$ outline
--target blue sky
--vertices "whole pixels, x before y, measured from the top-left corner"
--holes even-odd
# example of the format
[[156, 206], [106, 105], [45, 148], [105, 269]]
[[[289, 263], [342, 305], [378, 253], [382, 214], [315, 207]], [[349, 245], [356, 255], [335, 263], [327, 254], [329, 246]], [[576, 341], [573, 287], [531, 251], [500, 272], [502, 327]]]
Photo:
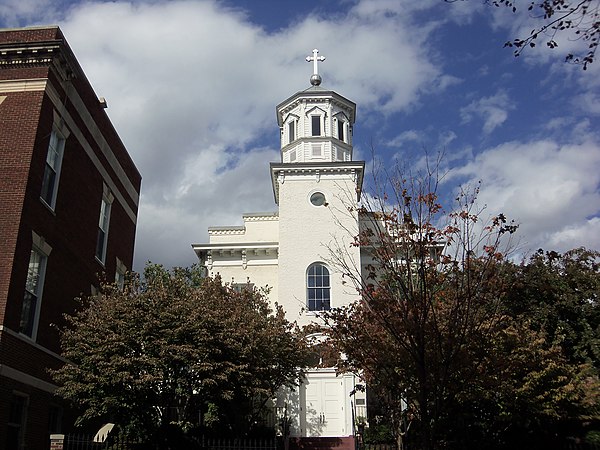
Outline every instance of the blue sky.
[[172, 266], [192, 264], [196, 259], [190, 245], [207, 241], [207, 226], [241, 224], [241, 213], [275, 210], [267, 163], [279, 160], [275, 104], [308, 87], [312, 66], [303, 59], [316, 47], [327, 59], [321, 66], [323, 85], [358, 103], [354, 140], [356, 159], [371, 159], [371, 146], [380, 160], [413, 164], [427, 152], [445, 151], [448, 173], [442, 188], [448, 193], [481, 180], [480, 204], [487, 206], [484, 214], [503, 213], [520, 223], [519, 242], [521, 254], [540, 248], [562, 251], [578, 246], [600, 249], [600, 61], [586, 70], [563, 62], [566, 53], [580, 49], [582, 43], [563, 36], [554, 52], [541, 44], [515, 59], [503, 42], [528, 34], [536, 19], [489, 6], [478, 0], [445, 3], [441, 0], [369, 0], [291, 1], [285, 0], [60, 2], [55, 0], [4, 0], [0, 6], [1, 27], [59, 24], [98, 95], [107, 98], [108, 113], [144, 177], [136, 246], [135, 269], [141, 270], [146, 259]]

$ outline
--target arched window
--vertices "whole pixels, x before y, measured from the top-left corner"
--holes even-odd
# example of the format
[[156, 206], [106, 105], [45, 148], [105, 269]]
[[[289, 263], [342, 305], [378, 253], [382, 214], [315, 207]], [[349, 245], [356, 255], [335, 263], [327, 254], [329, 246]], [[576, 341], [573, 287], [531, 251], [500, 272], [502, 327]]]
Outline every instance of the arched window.
[[330, 310], [330, 295], [331, 291], [330, 284], [330, 276], [329, 271], [325, 265], [319, 263], [315, 263], [308, 268], [307, 275], [307, 306], [309, 311], [315, 311]]

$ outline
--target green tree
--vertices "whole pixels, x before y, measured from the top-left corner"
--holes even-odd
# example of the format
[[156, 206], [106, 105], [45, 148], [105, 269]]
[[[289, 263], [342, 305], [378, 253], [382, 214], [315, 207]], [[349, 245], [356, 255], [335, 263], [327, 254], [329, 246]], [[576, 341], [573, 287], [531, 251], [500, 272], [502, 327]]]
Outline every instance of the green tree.
[[[297, 367], [302, 365], [305, 357], [305, 342], [297, 327], [286, 320], [280, 307], [271, 308], [264, 292], [248, 287], [238, 292], [223, 284], [220, 279], [201, 278], [199, 268], [166, 270], [162, 266], [149, 264], [145, 270], [143, 280], [133, 275], [122, 289], [114, 284], [104, 285], [100, 294], [81, 300], [82, 306], [78, 313], [67, 318], [68, 325], [62, 332], [63, 355], [69, 361], [53, 375], [60, 386], [58, 394], [71, 401], [81, 409], [79, 423], [102, 420], [116, 423], [133, 435], [163, 435], [168, 426], [184, 432], [196, 425], [199, 413], [210, 406], [211, 412], [218, 411], [221, 426], [235, 426], [238, 433], [248, 432], [266, 403], [280, 386], [294, 383], [297, 378]], [[238, 406], [235, 410], [227, 406], [234, 402]]]
[[352, 266], [342, 248], [332, 253], [334, 261], [360, 292], [362, 298], [353, 304], [324, 314], [333, 345], [345, 356], [340, 362], [342, 368], [361, 374], [380, 396], [393, 423], [400, 448], [408, 439], [423, 449], [452, 448], [490, 448], [514, 445], [517, 439], [534, 430], [539, 438], [542, 428], [568, 415], [569, 405], [583, 403], [591, 387], [579, 369], [568, 364], [559, 346], [545, 345], [545, 331], [532, 329], [526, 317], [509, 314], [504, 302], [510, 285], [507, 275], [513, 265], [506, 260], [503, 241], [516, 231], [517, 227], [500, 214], [483, 227], [473, 194], [462, 193], [457, 197], [458, 209], [446, 214], [439, 203], [436, 192], [439, 177], [434, 167], [417, 176], [401, 174], [375, 182], [380, 192], [373, 197], [364, 199], [360, 214], [363, 226], [354, 244], [370, 250], [372, 261], [361, 269]]
[[590, 363], [596, 370], [600, 370], [600, 252], [579, 248], [560, 254], [554, 251], [546, 252], [540, 249], [528, 260], [515, 268], [507, 303], [513, 315], [526, 315], [530, 318], [533, 328], [544, 331], [548, 337], [548, 342], [559, 344], [564, 350], [566, 357], [574, 364]]

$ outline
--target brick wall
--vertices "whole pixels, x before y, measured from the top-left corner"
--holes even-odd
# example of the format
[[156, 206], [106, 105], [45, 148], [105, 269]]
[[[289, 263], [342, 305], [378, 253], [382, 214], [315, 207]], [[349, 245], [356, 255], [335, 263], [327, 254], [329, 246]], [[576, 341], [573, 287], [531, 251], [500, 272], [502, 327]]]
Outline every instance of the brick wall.
[[[51, 378], [47, 369], [58, 368], [62, 361], [52, 353], [60, 353], [58, 326], [63, 323], [63, 314], [73, 312], [77, 305], [75, 297], [89, 294], [92, 284], [98, 285], [98, 274], [105, 271], [107, 280], [113, 280], [117, 257], [130, 268], [132, 264], [136, 223], [130, 216], [136, 214], [141, 177], [58, 27], [18, 30], [0, 30], [0, 59], [10, 57], [10, 43], [19, 43], [17, 47], [26, 47], [28, 43], [43, 41], [51, 44], [54, 50], [52, 62], [39, 60], [33, 63], [0, 64], [0, 88], [7, 85], [16, 86], [15, 80], [46, 80], [46, 88], [16, 92], [12, 89], [0, 90], [0, 322], [0, 330], [0, 449], [5, 443], [9, 400], [15, 391], [28, 396], [26, 448], [48, 448], [48, 408], [57, 401], [52, 395]], [[43, 238], [52, 249], [47, 261], [36, 344], [18, 333], [25, 285], [32, 242], [32, 231]], [[70, 134], [66, 140], [55, 206], [52, 210], [40, 200], [40, 195], [49, 140], [57, 113], [63, 117]], [[107, 250], [106, 265], [101, 264], [94, 258], [99, 216], [104, 183], [108, 183], [118, 193], [112, 206]], [[104, 154], [108, 150], [119, 166], [116, 170]], [[137, 194], [132, 196], [125, 188], [129, 184]], [[66, 424], [72, 423], [72, 419], [65, 419]]]
[[0, 105], [0, 117], [2, 117], [0, 137], [0, 167], [2, 171], [0, 178], [0, 324], [4, 323], [4, 317], [10, 281], [13, 268], [12, 262], [15, 252], [22, 211], [28, 179], [31, 160], [33, 153], [39, 114], [41, 108], [43, 93], [39, 92], [19, 92], [15, 93], [4, 94], [5, 99]]

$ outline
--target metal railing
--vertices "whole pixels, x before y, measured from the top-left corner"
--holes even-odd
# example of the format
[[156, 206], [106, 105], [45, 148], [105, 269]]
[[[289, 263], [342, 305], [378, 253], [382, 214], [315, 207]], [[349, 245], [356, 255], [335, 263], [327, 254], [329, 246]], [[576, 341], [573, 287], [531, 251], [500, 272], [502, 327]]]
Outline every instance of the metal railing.
[[[78, 434], [69, 434], [64, 436], [62, 450], [157, 450], [162, 447], [159, 443], [131, 440], [117, 435], [110, 436], [103, 442], [94, 442], [92, 435]], [[245, 438], [209, 438], [204, 437], [191, 439], [181, 448], [187, 450], [193, 448], [205, 450], [276, 450], [279, 448], [277, 438], [265, 438], [261, 439]], [[178, 448], [174, 442], [169, 448]]]

